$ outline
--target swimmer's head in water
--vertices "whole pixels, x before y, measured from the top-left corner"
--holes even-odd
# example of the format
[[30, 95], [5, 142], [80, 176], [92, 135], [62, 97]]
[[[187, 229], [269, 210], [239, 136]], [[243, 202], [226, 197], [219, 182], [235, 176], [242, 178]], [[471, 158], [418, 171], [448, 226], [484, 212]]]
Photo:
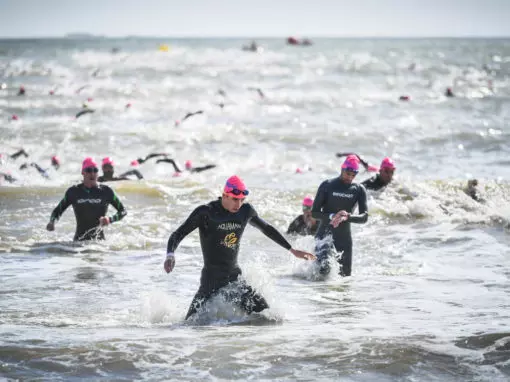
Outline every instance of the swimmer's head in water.
[[112, 158], [110, 157], [106, 157], [102, 159], [102, 166], [108, 165], [112, 167], [114, 166], [114, 162]]
[[306, 196], [303, 200], [302, 205], [303, 214], [307, 217], [311, 216], [313, 203], [314, 199], [310, 196]]
[[394, 172], [396, 169], [395, 165], [392, 159], [388, 157], [385, 157], [381, 162], [379, 174], [381, 179], [384, 184], [389, 184], [392, 180]]
[[112, 158], [110, 157], [106, 157], [102, 159], [102, 170], [104, 174], [105, 177], [112, 177], [114, 172], [114, 162]]
[[54, 166], [57, 170], [60, 166], [60, 162], [59, 158], [55, 155], [51, 157], [51, 162], [52, 166]]
[[310, 196], [306, 196], [303, 200], [302, 205], [303, 211], [310, 211], [312, 208], [314, 199]]
[[186, 170], [191, 170], [192, 168], [192, 164], [191, 160], [188, 160], [185, 162], [185, 166]]

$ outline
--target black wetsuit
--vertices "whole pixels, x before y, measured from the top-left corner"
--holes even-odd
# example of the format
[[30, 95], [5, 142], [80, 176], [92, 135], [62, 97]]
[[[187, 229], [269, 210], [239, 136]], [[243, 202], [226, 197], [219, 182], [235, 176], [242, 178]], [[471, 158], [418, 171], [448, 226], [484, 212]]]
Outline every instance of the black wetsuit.
[[[32, 162], [30, 165], [30, 166], [35, 168], [41, 175], [42, 176], [47, 179], [49, 178], [49, 176], [47, 172], [48, 171], [44, 169], [36, 163]], [[25, 163], [24, 164], [20, 166], [20, 170], [28, 169], [29, 164]]]
[[304, 214], [301, 214], [292, 221], [289, 226], [287, 232], [287, 234], [296, 234], [305, 236], [306, 235], [315, 235], [319, 226], [319, 223], [317, 222], [311, 227], [308, 226], [304, 218]]
[[0, 176], [2, 176], [5, 180], [6, 181], [10, 183], [12, 183], [16, 181], [16, 178], [12, 177], [11, 175], [6, 173], [0, 172]]
[[387, 186], [387, 184], [383, 183], [382, 178], [381, 180], [380, 174], [376, 174], [376, 175], [361, 182], [362, 185], [368, 190], [378, 191]]
[[168, 155], [165, 153], [152, 153], [143, 158], [138, 158], [137, 161], [140, 165], [141, 164], [152, 158], [161, 157], [165, 157]]
[[112, 181], [131, 180], [126, 176], [134, 175], [139, 179], [143, 179], [143, 175], [138, 170], [134, 169], [126, 172], [117, 177], [106, 175], [106, 173], [105, 173], [101, 176], [98, 177], [98, 182], [108, 182]]
[[290, 250], [291, 246], [285, 238], [272, 226], [259, 217], [253, 207], [249, 204], [242, 205], [238, 212], [232, 213], [224, 209], [220, 199], [206, 205], [202, 205], [195, 209], [187, 219], [169, 238], [167, 252], [172, 253], [176, 250], [181, 240], [198, 227], [204, 263], [202, 271], [200, 287], [193, 300], [187, 314], [186, 319], [198, 311], [211, 296], [230, 283], [237, 282], [238, 295], [234, 298], [229, 296], [248, 313], [261, 311], [269, 307], [265, 299], [244, 282], [238, 280], [238, 276], [242, 273], [237, 261], [240, 243], [245, 227], [249, 223], [259, 229], [268, 237], [284, 248]]
[[[338, 260], [341, 267], [341, 276], [350, 276], [352, 267], [352, 241], [350, 223], [365, 223], [368, 218], [367, 200], [365, 188], [362, 185], [354, 183], [348, 184], [342, 182], [340, 176], [323, 182], [319, 187], [312, 209], [312, 217], [320, 221], [320, 225], [316, 235], [316, 255], [320, 265], [320, 273], [325, 274], [330, 272], [329, 258], [334, 246], [337, 251], [343, 251], [342, 257]], [[340, 223], [338, 227], [334, 229], [330, 222], [330, 215], [335, 214], [339, 211], [344, 210], [350, 213], [354, 210], [357, 203], [359, 215], [351, 214], [347, 221]]]
[[99, 218], [106, 215], [109, 204], [113, 205], [118, 212], [110, 217], [110, 223], [121, 220], [127, 213], [123, 205], [113, 190], [109, 187], [105, 185], [100, 185], [90, 188], [86, 188], [82, 183], [71, 187], [67, 190], [65, 196], [53, 211], [51, 215], [50, 221], [54, 222], [59, 219], [65, 210], [72, 204], [77, 224], [74, 240], [78, 241], [94, 239], [104, 239], [103, 229], [99, 229]]
[[20, 150], [10, 155], [9, 155], [11, 159], [16, 159], [20, 156], [23, 155], [26, 159], [29, 156], [24, 149], [20, 149]]
[[[193, 167], [187, 170], [190, 172], [193, 173], [199, 173], [216, 167], [216, 165], [212, 164], [211, 164], [199, 167]], [[178, 166], [174, 160], [170, 158], [165, 158], [163, 159], [159, 159], [155, 162], [158, 163], [171, 163], [174, 168], [175, 172], [182, 172], [182, 171]]]

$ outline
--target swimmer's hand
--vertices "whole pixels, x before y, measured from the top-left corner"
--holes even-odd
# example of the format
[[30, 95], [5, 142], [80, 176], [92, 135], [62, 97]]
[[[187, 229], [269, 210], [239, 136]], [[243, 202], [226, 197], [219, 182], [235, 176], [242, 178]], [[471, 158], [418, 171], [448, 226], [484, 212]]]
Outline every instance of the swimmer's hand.
[[106, 226], [110, 224], [110, 220], [109, 217], [108, 217], [102, 216], [104, 217], [100, 217], [99, 221], [99, 225], [102, 226]]
[[332, 217], [330, 224], [335, 228], [337, 228], [339, 224], [345, 221], [349, 218], [350, 214], [346, 211], [344, 210], [342, 210], [338, 212]]
[[173, 269], [175, 265], [175, 257], [173, 253], [168, 253], [164, 263], [164, 268], [167, 273], [170, 273]]
[[294, 249], [290, 249], [290, 251], [295, 257], [307, 260], [316, 260], [316, 258], [313, 254], [303, 251]]
[[54, 231], [55, 228], [54, 223], [55, 222], [49, 222], [46, 227], [47, 230], [50, 231]]

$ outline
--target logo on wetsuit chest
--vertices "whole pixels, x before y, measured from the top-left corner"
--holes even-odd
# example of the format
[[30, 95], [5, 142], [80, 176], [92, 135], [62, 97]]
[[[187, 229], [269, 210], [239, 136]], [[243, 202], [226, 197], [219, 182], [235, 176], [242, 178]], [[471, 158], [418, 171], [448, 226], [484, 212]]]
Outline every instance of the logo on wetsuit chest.
[[233, 248], [237, 245], [238, 239], [235, 232], [233, 232], [231, 233], [226, 235], [224, 239], [222, 244], [226, 247], [229, 248]]
[[89, 203], [92, 204], [98, 204], [102, 203], [102, 199], [78, 199], [77, 202], [77, 204]]
[[226, 230], [230, 231], [232, 230], [241, 229], [242, 227], [243, 226], [239, 223], [233, 222], [226, 222], [228, 223], [223, 223], [218, 225], [218, 229], [222, 230]]
[[344, 198], [348, 198], [350, 199], [354, 197], [354, 194], [350, 194], [338, 192], [333, 192], [332, 195], [335, 196]]

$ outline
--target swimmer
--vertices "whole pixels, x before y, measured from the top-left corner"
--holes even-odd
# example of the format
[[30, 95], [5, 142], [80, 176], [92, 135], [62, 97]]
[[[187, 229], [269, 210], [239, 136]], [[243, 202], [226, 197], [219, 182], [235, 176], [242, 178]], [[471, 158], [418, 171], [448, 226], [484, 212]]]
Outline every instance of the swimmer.
[[[340, 276], [350, 276], [352, 269], [352, 241], [350, 223], [362, 224], [367, 223], [368, 217], [367, 197], [365, 189], [361, 184], [352, 183], [359, 170], [359, 162], [356, 156], [352, 155], [347, 157], [342, 165], [341, 173], [339, 177], [327, 180], [320, 185], [312, 207], [312, 217], [320, 221], [320, 225], [316, 234], [316, 253], [321, 275], [330, 274], [330, 259], [336, 258], [340, 266]], [[353, 210], [358, 205], [358, 214], [353, 214]], [[335, 252], [342, 252], [341, 257]]]
[[304, 236], [307, 235], [315, 235], [317, 231], [319, 224], [317, 220], [312, 217], [313, 197], [308, 196], [303, 199], [302, 205], [302, 209], [303, 213], [294, 219], [288, 227], [287, 234], [296, 234]]
[[[46, 227], [48, 231], [53, 231], [55, 223], [69, 206], [73, 206], [77, 224], [74, 239], [76, 241], [96, 239], [104, 239], [103, 227], [120, 220], [127, 214], [125, 209], [114, 191], [109, 187], [105, 185], [99, 185], [97, 181], [98, 175], [97, 163], [89, 157], [82, 162], [82, 172], [83, 180], [80, 184], [70, 187], [66, 192], [64, 197], [53, 211], [51, 215], [50, 220]], [[113, 205], [118, 212], [110, 217], [106, 216], [108, 205]]]
[[204, 261], [199, 289], [194, 297], [186, 316], [186, 320], [199, 311], [210, 298], [221, 292], [222, 288], [230, 284], [236, 286], [238, 294], [234, 300], [246, 313], [259, 312], [269, 307], [267, 300], [244, 281], [238, 279], [242, 272], [237, 261], [242, 236], [247, 224], [254, 226], [270, 239], [292, 253], [297, 258], [312, 260], [316, 257], [306, 252], [294, 249], [282, 235], [271, 225], [260, 218], [252, 205], [244, 202], [249, 193], [243, 181], [235, 175], [228, 179], [224, 187], [222, 196], [218, 199], [196, 208], [186, 220], [169, 238], [167, 248], [167, 254], [164, 264], [164, 268], [167, 273], [171, 272], [175, 265], [175, 252], [180, 242], [195, 229], [199, 229], [201, 247]]

